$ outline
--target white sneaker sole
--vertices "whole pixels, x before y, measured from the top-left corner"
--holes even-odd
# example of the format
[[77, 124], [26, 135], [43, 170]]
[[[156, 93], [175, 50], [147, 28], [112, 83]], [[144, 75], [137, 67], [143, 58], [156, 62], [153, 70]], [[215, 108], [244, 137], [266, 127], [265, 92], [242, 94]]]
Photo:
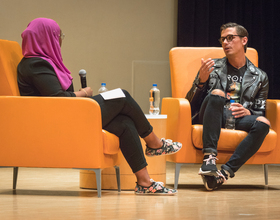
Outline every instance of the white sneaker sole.
[[219, 176], [218, 171], [219, 170], [215, 171], [204, 171], [200, 168], [198, 175], [202, 175], [215, 176]]

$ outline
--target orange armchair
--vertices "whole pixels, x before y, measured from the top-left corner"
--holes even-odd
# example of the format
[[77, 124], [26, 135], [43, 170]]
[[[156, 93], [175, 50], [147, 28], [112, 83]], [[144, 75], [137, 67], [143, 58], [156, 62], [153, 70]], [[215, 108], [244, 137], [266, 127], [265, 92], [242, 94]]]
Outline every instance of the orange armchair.
[[0, 120], [1, 124], [0, 129], [0, 167], [14, 167], [14, 177], [13, 188], [16, 189], [18, 167], [72, 168], [86, 170], [93, 170], [96, 174], [98, 197], [101, 197], [101, 169], [115, 166], [117, 177], [118, 189], [120, 192], [119, 159], [119, 139], [114, 135], [106, 131], [102, 130], [101, 113], [98, 103], [92, 99], [84, 98], [44, 97], [24, 97], [20, 96], [17, 84], [17, 66], [22, 57], [21, 49], [18, 43], [4, 40], [0, 40]]
[[[171, 49], [169, 54], [171, 74], [172, 98], [164, 98], [162, 102], [162, 114], [167, 114], [167, 138], [182, 142], [183, 146], [180, 152], [173, 155], [167, 156], [167, 161], [176, 163], [174, 187], [178, 187], [179, 174], [181, 165], [190, 163], [192, 164], [197, 163], [201, 164], [203, 159], [202, 148], [203, 148], [202, 135], [203, 125], [192, 125], [191, 116], [191, 109], [189, 101], [185, 97], [187, 93], [190, 89], [197, 73], [200, 67], [200, 62], [201, 58], [220, 58], [225, 56], [222, 48], [210, 47], [178, 47]], [[260, 149], [253, 157], [248, 160], [246, 164], [264, 164], [265, 184], [268, 185], [268, 164], [276, 164], [280, 163], [280, 157], [279, 134], [277, 138], [280, 127], [279, 119], [280, 115], [280, 100], [267, 100], [266, 117], [271, 121], [271, 128]], [[222, 129], [217, 148], [218, 150], [218, 159], [217, 163], [226, 163], [239, 143], [246, 137], [247, 133], [244, 131]], [[256, 50], [248, 47], [246, 56], [258, 67], [258, 55]]]

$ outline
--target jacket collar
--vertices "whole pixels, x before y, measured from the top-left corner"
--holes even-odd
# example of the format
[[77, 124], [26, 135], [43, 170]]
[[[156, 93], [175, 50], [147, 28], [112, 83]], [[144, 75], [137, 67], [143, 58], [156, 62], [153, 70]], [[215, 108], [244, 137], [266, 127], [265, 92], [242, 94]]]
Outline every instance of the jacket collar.
[[[246, 72], [249, 71], [253, 74], [257, 75], [259, 74], [257, 70], [256, 69], [256, 68], [252, 62], [246, 57], [246, 64], [247, 68]], [[217, 59], [214, 65], [214, 67], [219, 68], [225, 67], [227, 64], [227, 59], [228, 58], [224, 57], [221, 59]]]
[[259, 75], [259, 73], [253, 63], [246, 57], [247, 71], [245, 72], [249, 71], [253, 74], [255, 75]]

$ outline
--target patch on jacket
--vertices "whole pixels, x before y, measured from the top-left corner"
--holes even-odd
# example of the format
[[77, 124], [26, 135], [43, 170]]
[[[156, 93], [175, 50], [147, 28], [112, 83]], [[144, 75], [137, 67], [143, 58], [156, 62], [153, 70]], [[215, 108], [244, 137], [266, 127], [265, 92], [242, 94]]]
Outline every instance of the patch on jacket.
[[266, 100], [259, 99], [255, 99], [254, 108], [255, 109], [260, 109], [265, 110], [266, 104]]

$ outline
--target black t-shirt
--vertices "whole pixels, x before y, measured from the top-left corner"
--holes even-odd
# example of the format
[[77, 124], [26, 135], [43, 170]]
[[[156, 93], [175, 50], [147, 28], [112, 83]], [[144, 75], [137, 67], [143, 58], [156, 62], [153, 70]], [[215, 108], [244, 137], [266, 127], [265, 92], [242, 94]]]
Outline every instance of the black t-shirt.
[[247, 66], [246, 65], [238, 69], [234, 67], [228, 62], [227, 63], [227, 94], [228, 98], [235, 100], [235, 102], [236, 102], [240, 103], [240, 99], [242, 82], [244, 74], [247, 68]]
[[18, 75], [17, 77], [20, 94], [23, 96], [53, 96], [70, 97], [74, 97], [76, 96], [74, 92], [73, 83], [66, 91], [62, 89], [61, 85], [53, 68], [50, 63], [43, 59], [35, 57], [36, 58], [23, 58], [19, 64], [17, 71]]

